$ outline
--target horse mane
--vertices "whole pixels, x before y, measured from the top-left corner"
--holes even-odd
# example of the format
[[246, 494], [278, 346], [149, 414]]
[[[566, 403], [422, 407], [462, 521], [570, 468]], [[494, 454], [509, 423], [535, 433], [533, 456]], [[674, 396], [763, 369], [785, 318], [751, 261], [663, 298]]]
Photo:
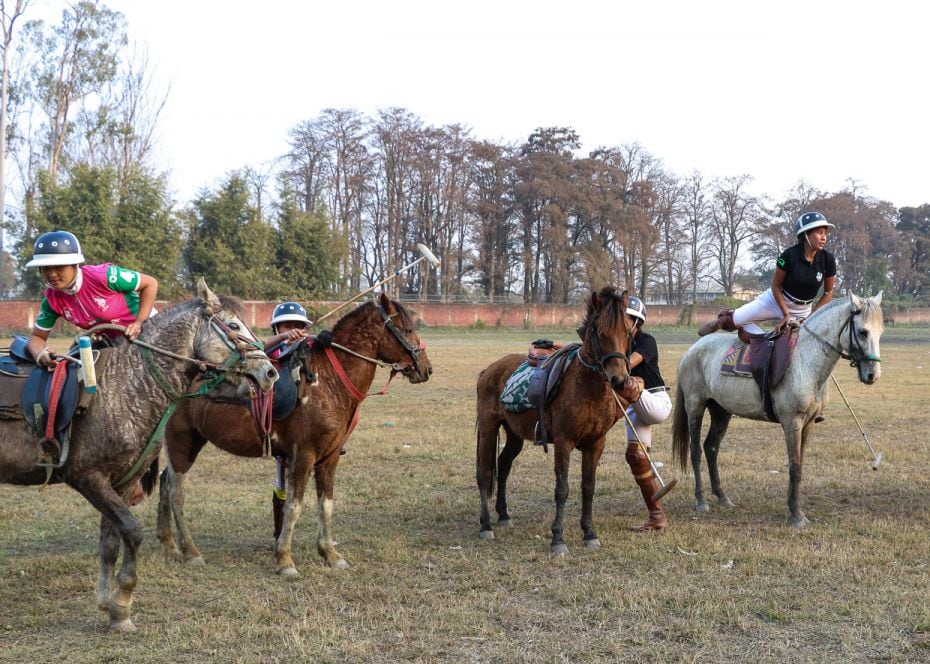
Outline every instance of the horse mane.
[[[859, 296], [858, 298], [861, 305], [861, 311], [862, 319], [868, 324], [879, 329], [883, 330], [884, 326], [884, 320], [880, 305], [875, 303], [871, 298]], [[852, 294], [850, 293], [842, 297], [833, 299], [829, 303], [812, 314], [808, 319], [810, 320], [822, 314], [837, 308], [851, 306]]]
[[[345, 328], [357, 326], [359, 322], [375, 308], [376, 304], [374, 301], [369, 301], [357, 307], [340, 318], [333, 327], [333, 333], [336, 334], [343, 331]], [[415, 327], [413, 318], [408, 311], [401, 303], [391, 299], [393, 305], [397, 311], [397, 319], [395, 322], [400, 329], [412, 329]]]
[[[171, 313], [180, 313], [185, 312], [194, 307], [199, 307], [202, 303], [199, 297], [189, 295], [170, 301], [162, 312], [162, 314]], [[239, 298], [227, 295], [216, 294], [223, 310], [233, 314], [240, 319], [243, 315], [244, 310], [242, 302]]]
[[[596, 293], [592, 292], [586, 300], [586, 313], [581, 325], [578, 329], [578, 333], [581, 338], [585, 338], [589, 327], [594, 317], [598, 316], [598, 324], [601, 332], [609, 334], [627, 330], [626, 313], [626, 304], [624, 300], [625, 291], [619, 294], [614, 286], [606, 286]], [[594, 301], [595, 295], [599, 298], [601, 305], [599, 310], [595, 310]]]

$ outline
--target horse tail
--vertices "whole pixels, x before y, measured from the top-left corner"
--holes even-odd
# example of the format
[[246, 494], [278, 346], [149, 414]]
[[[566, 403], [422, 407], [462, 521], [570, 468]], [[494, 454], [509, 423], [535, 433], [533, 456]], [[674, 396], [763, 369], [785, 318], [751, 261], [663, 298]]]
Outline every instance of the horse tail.
[[158, 482], [159, 472], [159, 456], [156, 455], [149, 467], [139, 480], [142, 487], [143, 491], [146, 496], [150, 496], [153, 492]]
[[679, 382], [676, 392], [676, 401], [672, 429], [672, 436], [673, 440], [672, 449], [672, 457], [673, 463], [677, 460], [680, 468], [682, 472], [687, 472], [688, 460], [690, 457], [690, 436], [688, 424], [688, 415], [686, 411], [685, 400], [683, 390]]

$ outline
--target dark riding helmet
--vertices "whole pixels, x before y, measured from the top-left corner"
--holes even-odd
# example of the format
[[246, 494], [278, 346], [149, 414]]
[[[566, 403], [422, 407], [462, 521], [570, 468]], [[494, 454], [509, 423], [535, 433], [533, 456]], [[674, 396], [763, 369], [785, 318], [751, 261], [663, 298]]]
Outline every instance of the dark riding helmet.
[[796, 220], [795, 225], [796, 236], [800, 237], [802, 234], [819, 227], [826, 227], [831, 230], [836, 227], [826, 219], [821, 213], [815, 212], [808, 212], [803, 214]]
[[626, 310], [626, 314], [635, 318], [640, 319], [642, 325], [646, 320], [646, 309], [644, 304], [641, 299], [635, 296], [629, 296], [628, 301], [628, 305]]
[[290, 301], [286, 301], [279, 304], [275, 307], [271, 321], [272, 328], [276, 328], [277, 324], [288, 321], [297, 321], [302, 322], [307, 325], [311, 323], [307, 316], [305, 308], [299, 303]]
[[35, 242], [33, 258], [26, 264], [26, 267], [34, 267], [76, 265], [85, 261], [80, 244], [75, 235], [66, 231], [58, 230], [45, 233], [39, 236]]

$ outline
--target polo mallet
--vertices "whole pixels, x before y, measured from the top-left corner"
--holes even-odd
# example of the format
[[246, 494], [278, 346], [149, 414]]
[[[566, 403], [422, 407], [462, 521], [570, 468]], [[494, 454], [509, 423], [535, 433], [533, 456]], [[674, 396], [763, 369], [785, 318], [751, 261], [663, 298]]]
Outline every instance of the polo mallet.
[[656, 466], [652, 460], [645, 445], [641, 441], [635, 428], [620, 400], [616, 393], [612, 391], [614, 397], [623, 412], [625, 421], [633, 433], [637, 443], [644, 454], [661, 487], [652, 497], [652, 500], [659, 501], [674, 488], [678, 483], [678, 478], [673, 478], [667, 485], [663, 480]]
[[846, 396], [835, 377], [832, 373], [831, 376], [834, 384], [853, 417], [859, 429], [861, 434], [873, 456], [872, 470], [876, 471], [883, 459], [883, 453], [876, 453], [872, 446], [866, 433], [862, 427]]
[[426, 260], [435, 267], [440, 267], [440, 260], [423, 244], [417, 242], [416, 247], [421, 256], [414, 261], [402, 267], [386, 278], [374, 284], [368, 288], [325, 314], [315, 321], [315, 325], [348, 305], [371, 292], [388, 281], [398, 276], [417, 265], [421, 261]]

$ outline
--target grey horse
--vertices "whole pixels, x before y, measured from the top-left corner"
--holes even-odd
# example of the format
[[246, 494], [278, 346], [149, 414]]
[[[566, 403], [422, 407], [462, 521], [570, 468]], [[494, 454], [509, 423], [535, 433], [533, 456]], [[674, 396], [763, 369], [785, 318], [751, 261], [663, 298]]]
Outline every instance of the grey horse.
[[[854, 294], [832, 301], [807, 319], [801, 326], [792, 361], [779, 385], [772, 390], [773, 407], [784, 432], [789, 463], [788, 522], [795, 528], [802, 528], [809, 522], [798, 505], [804, 451], [809, 440], [815, 416], [821, 412], [827, 395], [827, 381], [840, 358], [846, 358], [857, 368], [860, 381], [870, 386], [880, 379], [880, 338], [883, 332], [883, 318], [880, 293], [872, 298], [860, 298]], [[732, 415], [767, 421], [760, 393], [751, 379], [722, 374], [720, 370], [723, 359], [734, 339], [733, 335], [719, 334], [706, 335], [687, 350], [680, 361], [676, 403], [673, 426], [673, 458], [678, 460], [682, 471], [686, 471], [689, 454], [695, 477], [696, 511], [705, 513], [709, 508], [704, 496], [701, 478], [701, 427], [705, 409], [711, 412], [711, 424], [703, 444], [712, 491], [722, 506], [734, 506], [720, 486], [717, 459], [720, 443], [725, 434]]]
[[[199, 297], [173, 306], [146, 321], [139, 339], [152, 348], [143, 354], [142, 346], [118, 341], [97, 377], [98, 389], [84, 413], [72, 421], [70, 452], [63, 466], [48, 476], [46, 468], [36, 466], [43, 454], [36, 436], [19, 420], [0, 420], [0, 482], [24, 485], [64, 482], [76, 490], [101, 513], [99, 548], [100, 571], [96, 594], [98, 608], [108, 613], [110, 630], [134, 631], [130, 615], [136, 576], [136, 556], [143, 537], [142, 526], [127, 505], [137, 481], [151, 465], [156, 475], [160, 442], [159, 423], [192, 383], [206, 368], [247, 390], [252, 386], [267, 391], [277, 378], [277, 372], [239, 316], [233, 302], [219, 299], [201, 279], [196, 290]], [[116, 562], [122, 545], [123, 561], [117, 575]]]

